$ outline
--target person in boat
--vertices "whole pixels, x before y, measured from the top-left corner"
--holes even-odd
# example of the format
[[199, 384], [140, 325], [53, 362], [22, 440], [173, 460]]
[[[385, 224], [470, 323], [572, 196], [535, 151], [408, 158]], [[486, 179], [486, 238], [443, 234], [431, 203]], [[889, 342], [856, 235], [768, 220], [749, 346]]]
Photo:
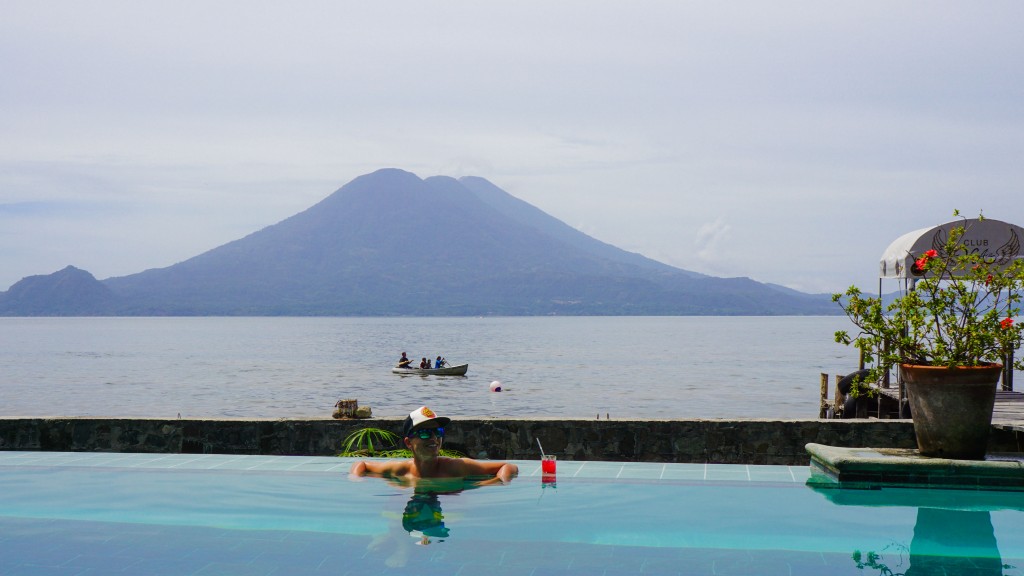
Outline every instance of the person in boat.
[[421, 357], [421, 362], [419, 367], [422, 369], [428, 369], [430, 368], [430, 364], [424, 356], [422, 359]]
[[407, 357], [407, 353], [403, 351], [401, 354], [401, 358], [398, 362], [398, 368], [412, 368], [411, 364], [411, 360]]
[[394, 479], [404, 483], [414, 484], [420, 479], [463, 479], [469, 477], [486, 477], [478, 485], [501, 483], [508, 484], [519, 472], [516, 464], [498, 461], [480, 461], [468, 458], [448, 458], [440, 455], [446, 427], [451, 422], [450, 418], [438, 416], [426, 406], [421, 406], [407, 416], [403, 425], [403, 442], [412, 453], [412, 458], [407, 460], [359, 461], [353, 464], [349, 474], [357, 477], [372, 476]]
[[436, 369], [440, 369], [445, 363], [444, 359], [440, 356], [437, 356], [434, 367]]

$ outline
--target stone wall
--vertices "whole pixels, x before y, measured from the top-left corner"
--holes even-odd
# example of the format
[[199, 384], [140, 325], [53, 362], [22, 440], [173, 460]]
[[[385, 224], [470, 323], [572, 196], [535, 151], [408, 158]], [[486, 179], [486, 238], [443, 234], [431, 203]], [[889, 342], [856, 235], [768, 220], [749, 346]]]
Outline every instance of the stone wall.
[[[585, 460], [805, 465], [809, 460], [804, 448], [808, 442], [843, 447], [916, 447], [910, 421], [884, 420], [627, 420], [499, 419], [459, 419], [450, 426], [445, 446], [478, 458], [505, 459], [538, 459], [539, 455], [536, 439], [540, 439], [546, 452], [564, 460]], [[52, 419], [0, 418], [0, 450], [311, 455], [336, 455], [341, 449], [342, 441], [351, 431], [370, 426], [401, 432], [401, 419], [345, 420], [317, 419], [301, 420], [192, 420], [57, 418]]]

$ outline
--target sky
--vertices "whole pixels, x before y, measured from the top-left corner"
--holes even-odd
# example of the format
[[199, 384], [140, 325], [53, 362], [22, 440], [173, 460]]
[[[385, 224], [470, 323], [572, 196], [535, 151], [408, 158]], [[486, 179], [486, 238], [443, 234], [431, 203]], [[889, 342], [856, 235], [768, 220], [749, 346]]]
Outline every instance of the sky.
[[[426, 176], [479, 176], [601, 241], [681, 268], [716, 276], [744, 276], [813, 293], [877, 288], [878, 260], [888, 244], [906, 232], [953, 220], [953, 210], [1024, 225], [1024, 2], [757, 1], [401, 1], [387, 2], [109, 1], [0, 0], [0, 292], [21, 279], [75, 265], [102, 279], [168, 266], [254, 232], [306, 209], [358, 176], [391, 166]], [[401, 208], [408, 217], [430, 217], [428, 204]], [[441, 258], [409, 248], [409, 258]]]

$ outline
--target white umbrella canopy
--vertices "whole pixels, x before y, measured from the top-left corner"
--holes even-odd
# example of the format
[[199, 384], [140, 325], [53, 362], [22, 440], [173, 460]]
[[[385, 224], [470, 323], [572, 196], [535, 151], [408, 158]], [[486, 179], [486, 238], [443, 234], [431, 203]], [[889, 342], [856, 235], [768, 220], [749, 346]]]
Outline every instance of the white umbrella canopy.
[[1021, 251], [1021, 238], [1024, 238], [1024, 228], [1005, 222], [987, 218], [983, 220], [971, 219], [966, 220], [960, 219], [936, 226], [907, 233], [893, 241], [881, 255], [879, 278], [895, 278], [900, 279], [921, 277], [913, 268], [914, 261], [928, 250], [933, 249], [942, 252], [951, 230], [960, 227], [967, 228], [961, 241], [965, 246], [984, 257], [994, 259], [996, 264], [1005, 265], [1015, 259], [1024, 257]]

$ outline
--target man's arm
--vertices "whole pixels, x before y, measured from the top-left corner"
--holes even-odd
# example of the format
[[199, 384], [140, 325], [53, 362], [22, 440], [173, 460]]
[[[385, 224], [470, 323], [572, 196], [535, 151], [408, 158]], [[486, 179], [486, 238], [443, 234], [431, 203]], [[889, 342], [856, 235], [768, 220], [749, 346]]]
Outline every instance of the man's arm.
[[514, 477], [518, 475], [518, 466], [514, 464], [504, 462], [488, 461], [479, 461], [467, 458], [462, 460], [463, 475], [468, 476], [493, 476], [498, 480], [506, 484], [510, 482]]
[[369, 475], [387, 477], [401, 476], [406, 465], [406, 462], [390, 460], [388, 461], [361, 461], [355, 462], [350, 470], [350, 475], [359, 477]]

